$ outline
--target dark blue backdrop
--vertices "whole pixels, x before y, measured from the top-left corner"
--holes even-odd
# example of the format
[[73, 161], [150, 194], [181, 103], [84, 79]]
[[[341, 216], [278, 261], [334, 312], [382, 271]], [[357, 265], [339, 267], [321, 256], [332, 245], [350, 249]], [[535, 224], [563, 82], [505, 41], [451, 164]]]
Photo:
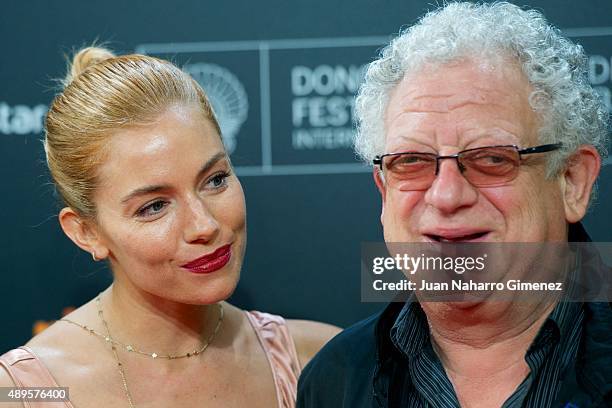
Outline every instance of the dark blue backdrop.
[[[233, 300], [238, 305], [300, 318], [311, 318], [345, 326], [379, 309], [383, 305], [361, 303], [358, 277], [360, 242], [381, 240], [379, 198], [367, 169], [357, 163], [350, 149], [352, 96], [363, 65], [373, 59], [378, 48], [403, 26], [408, 25], [427, 10], [429, 1], [347, 0], [174, 2], [160, 0], [87, 2], [73, 0], [60, 2], [30, 1], [5, 3], [0, 6], [0, 146], [4, 193], [0, 205], [0, 266], [0, 353], [25, 342], [31, 335], [34, 321], [59, 319], [65, 306], [77, 306], [91, 298], [110, 282], [108, 272], [69, 242], [59, 228], [56, 216], [58, 210], [43, 160], [41, 118], [54, 94], [52, 79], [64, 76], [65, 64], [61, 54], [100, 38], [119, 52], [137, 51], [168, 57], [185, 66], [201, 82], [215, 90], [215, 108], [220, 111], [236, 165], [246, 193], [249, 224], [248, 248], [241, 281]], [[609, 103], [612, 47], [612, 3], [608, 0], [543, 0], [522, 2], [543, 11], [550, 21], [583, 45], [591, 57], [591, 80]], [[586, 219], [587, 228], [596, 240], [610, 241], [611, 166], [605, 166], [600, 184], [600, 198]]]

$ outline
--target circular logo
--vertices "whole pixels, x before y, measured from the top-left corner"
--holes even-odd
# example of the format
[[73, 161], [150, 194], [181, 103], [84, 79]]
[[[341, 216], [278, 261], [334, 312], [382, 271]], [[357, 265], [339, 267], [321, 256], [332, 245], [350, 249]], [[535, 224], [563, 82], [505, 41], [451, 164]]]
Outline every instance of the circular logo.
[[220, 126], [223, 140], [227, 150], [230, 154], [235, 150], [237, 142], [237, 135], [241, 127], [246, 120], [248, 115], [248, 97], [243, 85], [234, 74], [225, 68], [215, 64], [205, 63], [194, 63], [185, 65], [183, 69], [191, 75], [203, 88], [209, 99]]

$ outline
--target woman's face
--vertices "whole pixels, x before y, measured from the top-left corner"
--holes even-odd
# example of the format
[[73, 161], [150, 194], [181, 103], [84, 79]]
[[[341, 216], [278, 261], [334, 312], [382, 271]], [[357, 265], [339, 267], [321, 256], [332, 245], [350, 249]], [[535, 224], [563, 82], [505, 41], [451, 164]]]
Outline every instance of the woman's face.
[[106, 162], [101, 165], [99, 175], [100, 182], [94, 198], [97, 209], [97, 231], [110, 260], [115, 276], [115, 284], [126, 284], [134, 289], [172, 301], [191, 304], [209, 304], [225, 299], [231, 295], [238, 282], [246, 241], [246, 217], [244, 195], [240, 184], [233, 172], [218, 133], [197, 107], [174, 106], [161, 115], [155, 123], [119, 131], [111, 137]]

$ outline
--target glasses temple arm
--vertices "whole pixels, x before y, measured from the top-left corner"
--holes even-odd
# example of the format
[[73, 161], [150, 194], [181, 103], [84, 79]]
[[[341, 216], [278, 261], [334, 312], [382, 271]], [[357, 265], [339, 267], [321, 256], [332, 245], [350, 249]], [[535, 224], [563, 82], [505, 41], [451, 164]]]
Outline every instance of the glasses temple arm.
[[373, 158], [372, 162], [374, 166], [379, 166], [382, 171], [382, 166], [383, 156], [380, 156], [378, 155]]
[[542, 153], [556, 150], [562, 147], [564, 145], [561, 143], [557, 143], [553, 144], [547, 144], [539, 146], [527, 148], [519, 150], [518, 151], [519, 154], [524, 155], [522, 154]]

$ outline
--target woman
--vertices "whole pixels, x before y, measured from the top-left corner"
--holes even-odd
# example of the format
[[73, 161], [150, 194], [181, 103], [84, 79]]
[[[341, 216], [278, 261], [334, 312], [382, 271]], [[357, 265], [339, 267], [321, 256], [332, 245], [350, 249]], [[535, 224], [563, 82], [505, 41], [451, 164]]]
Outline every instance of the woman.
[[22, 348], [7, 352], [0, 360], [0, 386], [68, 386], [71, 403], [59, 403], [58, 407], [126, 406], [171, 407], [294, 407], [297, 379], [301, 368], [338, 329], [332, 326], [307, 321], [291, 321], [263, 313], [243, 311], [225, 302], [237, 286], [246, 243], [246, 221], [243, 191], [222, 144], [219, 126], [204, 92], [194, 80], [169, 62], [142, 55], [115, 56], [103, 48], [87, 48], [76, 54], [63, 91], [53, 100], [45, 122], [45, 148], [49, 169], [66, 206], [58, 216], [65, 235], [97, 261], [107, 259], [113, 272], [113, 284], [92, 300], [47, 329]]

